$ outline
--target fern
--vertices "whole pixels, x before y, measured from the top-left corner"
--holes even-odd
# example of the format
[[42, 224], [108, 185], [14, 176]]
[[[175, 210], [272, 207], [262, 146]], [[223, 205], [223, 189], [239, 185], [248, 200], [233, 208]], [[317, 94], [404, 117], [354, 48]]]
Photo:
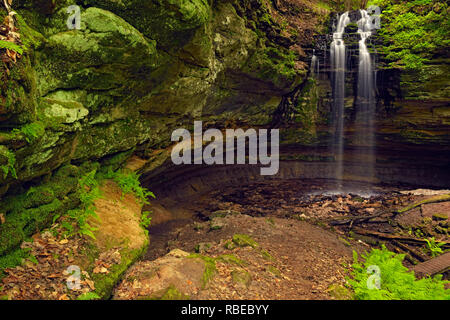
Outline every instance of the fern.
[[443, 253], [444, 251], [440, 248], [446, 243], [436, 243], [435, 238], [433, 237], [429, 239], [425, 239], [425, 240], [427, 243], [427, 248], [428, 250], [432, 256], [433, 257], [435, 257]]
[[28, 143], [32, 142], [44, 134], [45, 130], [45, 129], [44, 125], [40, 122], [34, 122], [23, 126], [19, 129], [13, 129], [12, 134], [16, 135], [23, 135]]
[[122, 171], [113, 172], [110, 168], [104, 178], [112, 179], [118, 184], [122, 191], [122, 196], [125, 194], [130, 193], [136, 196], [142, 204], [149, 204], [149, 197], [155, 198], [154, 194], [146, 188], [141, 186], [139, 179], [140, 175], [139, 175], [134, 172], [128, 172], [126, 173]]
[[23, 48], [20, 46], [12, 42], [3, 40], [0, 40], [0, 49], [6, 49], [14, 51], [20, 54], [23, 54]]
[[5, 180], [8, 175], [10, 173], [13, 178], [17, 179], [17, 173], [16, 175], [15, 165], [16, 161], [15, 154], [11, 151], [7, 149], [5, 150], [7, 151], [2, 154], [7, 157], [7, 164], [3, 165], [0, 166], [0, 169], [2, 169], [4, 176], [4, 178]]
[[[416, 279], [414, 273], [409, 271], [402, 263], [404, 256], [389, 251], [383, 245], [382, 249], [373, 249], [369, 254], [363, 255], [364, 262], [358, 262], [358, 255], [354, 251], [354, 261], [352, 273], [352, 279], [348, 279], [348, 282], [354, 291], [354, 298], [358, 300], [450, 300], [450, 290], [446, 290], [444, 286], [449, 281], [442, 281], [442, 274], [432, 278]], [[370, 275], [367, 271], [370, 266], [377, 266], [380, 271], [380, 289], [369, 289], [368, 282]]]
[[[83, 236], [88, 236], [95, 239], [94, 231], [96, 231], [95, 227], [91, 226], [88, 222], [91, 217], [98, 219], [98, 216], [95, 211], [95, 206], [94, 204], [95, 200], [101, 197], [101, 192], [99, 188], [99, 184], [96, 178], [96, 170], [92, 170], [80, 178], [78, 183], [79, 187], [79, 198], [81, 203], [79, 207], [68, 211], [67, 214], [69, 221], [63, 221], [61, 225], [66, 231], [66, 235], [70, 237], [76, 234]], [[53, 219], [55, 220], [60, 216], [58, 216]]]

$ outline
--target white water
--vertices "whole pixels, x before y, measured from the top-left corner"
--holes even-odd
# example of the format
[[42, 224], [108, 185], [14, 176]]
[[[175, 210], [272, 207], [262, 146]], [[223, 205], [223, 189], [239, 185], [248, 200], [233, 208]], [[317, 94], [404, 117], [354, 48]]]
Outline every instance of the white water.
[[342, 187], [344, 152], [344, 110], [345, 88], [346, 51], [345, 44], [343, 40], [343, 36], [345, 28], [350, 21], [347, 11], [338, 18], [338, 24], [334, 33], [333, 34], [333, 39], [330, 48], [332, 75], [333, 97], [333, 123], [335, 131], [334, 134], [334, 138], [331, 145], [332, 147], [332, 151], [336, 160], [335, 175], [336, 180], [338, 183], [337, 188], [339, 191]]
[[358, 76], [357, 97], [356, 104], [357, 110], [355, 127], [356, 129], [356, 141], [358, 145], [363, 146], [361, 156], [365, 163], [365, 178], [370, 181], [374, 179], [375, 155], [375, 130], [374, 126], [375, 110], [375, 75], [372, 58], [366, 44], [367, 39], [371, 36], [370, 25], [370, 17], [366, 10], [360, 10], [362, 18], [357, 22], [358, 28], [358, 33], [361, 38], [359, 42], [359, 55]]
[[[359, 56], [357, 90], [356, 105], [357, 110], [355, 128], [355, 143], [362, 147], [358, 158], [365, 163], [365, 172], [362, 174], [367, 181], [373, 181], [375, 174], [375, 136], [374, 132], [375, 104], [375, 75], [372, 58], [368, 49], [366, 41], [371, 36], [370, 27], [370, 18], [366, 10], [360, 10], [362, 18], [357, 22], [360, 37], [359, 46]], [[333, 40], [330, 46], [331, 70], [331, 77], [333, 92], [332, 117], [334, 129], [334, 136], [331, 144], [332, 152], [335, 158], [335, 178], [337, 182], [336, 190], [331, 191], [333, 194], [346, 193], [346, 188], [342, 185], [344, 173], [344, 134], [345, 122], [344, 124], [346, 57], [346, 46], [343, 39], [345, 28], [350, 22], [349, 13], [345, 12], [338, 17], [338, 23], [334, 27]], [[366, 194], [372, 194], [369, 190]]]
[[319, 61], [316, 55], [315, 54], [315, 50], [313, 50], [313, 55], [311, 61], [311, 68], [310, 66], [311, 74], [316, 78], [320, 71], [320, 68]]

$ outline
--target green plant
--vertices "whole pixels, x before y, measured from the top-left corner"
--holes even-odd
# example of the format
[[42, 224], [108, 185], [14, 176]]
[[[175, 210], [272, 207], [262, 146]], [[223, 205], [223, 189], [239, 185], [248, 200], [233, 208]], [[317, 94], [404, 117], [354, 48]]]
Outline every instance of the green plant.
[[152, 213], [149, 211], [143, 211], [141, 217], [140, 221], [140, 225], [143, 229], [147, 229], [150, 225], [151, 223], [151, 219], [152, 219], [149, 215]]
[[17, 136], [18, 135], [23, 135], [27, 142], [30, 143], [37, 139], [39, 137], [43, 135], [45, 131], [45, 127], [43, 123], [41, 122], [34, 122], [23, 126], [19, 129], [13, 129], [12, 134]]
[[134, 194], [139, 200], [143, 204], [149, 204], [148, 197], [156, 198], [154, 194], [146, 188], [141, 186], [139, 179], [140, 175], [139, 175], [134, 172], [112, 171], [110, 167], [104, 177], [108, 179], [112, 179], [118, 184], [122, 191], [122, 195], [129, 193]]
[[16, 161], [15, 154], [11, 151], [7, 149], [3, 152], [3, 154], [7, 159], [7, 163], [3, 165], [0, 166], [0, 169], [2, 169], [4, 176], [4, 178], [5, 180], [8, 175], [10, 173], [13, 178], [17, 179], [17, 173], [16, 175], [15, 165]]
[[435, 257], [443, 253], [444, 251], [440, 248], [446, 243], [436, 243], [435, 239], [433, 236], [432, 238], [426, 239], [425, 240], [427, 243], [427, 249], [433, 257]]
[[[425, 278], [417, 280], [413, 272], [409, 271], [402, 263], [405, 256], [388, 251], [384, 245], [381, 249], [374, 249], [369, 253], [362, 256], [364, 262], [358, 262], [358, 254], [354, 251], [354, 262], [352, 266], [351, 279], [347, 280], [354, 292], [354, 298], [358, 300], [446, 300], [450, 299], [450, 290], [446, 290], [444, 286], [448, 281], [442, 281], [442, 275], [438, 275], [432, 278]], [[379, 289], [370, 287], [368, 281], [370, 277], [379, 277]], [[379, 271], [375, 274], [367, 273], [372, 269]]]
[[14, 51], [20, 54], [23, 54], [23, 48], [20, 46], [12, 42], [3, 40], [0, 40], [0, 49], [6, 49]]
[[384, 44], [379, 51], [385, 55], [385, 59], [389, 62], [388, 67], [407, 69], [419, 69], [437, 52], [446, 50], [450, 44], [450, 23], [447, 17], [448, 6], [447, 2], [426, 0], [407, 1], [373, 0], [368, 4], [378, 6], [382, 9], [381, 20], [381, 28], [376, 32], [383, 40]]
[[[78, 181], [78, 195], [81, 203], [80, 206], [74, 209], [67, 211], [67, 220], [63, 220], [61, 224], [66, 231], [66, 235], [70, 237], [77, 233], [81, 236], [85, 235], [95, 239], [93, 232], [97, 229], [88, 223], [89, 218], [93, 217], [98, 219], [95, 209], [94, 201], [102, 196], [99, 188], [99, 184], [96, 178], [96, 168], [81, 177]], [[55, 215], [53, 222], [61, 216], [59, 215]]]

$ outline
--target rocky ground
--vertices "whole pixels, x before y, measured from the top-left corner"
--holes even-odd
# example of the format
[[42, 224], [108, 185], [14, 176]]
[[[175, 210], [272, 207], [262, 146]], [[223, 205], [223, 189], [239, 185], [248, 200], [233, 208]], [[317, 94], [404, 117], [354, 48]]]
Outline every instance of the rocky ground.
[[[110, 183], [102, 187], [107, 196], [97, 201], [97, 211], [105, 223], [98, 225], [95, 254], [88, 250], [94, 242], [78, 237], [67, 239], [57, 232], [58, 224], [46, 232], [35, 234], [32, 242], [24, 242], [22, 247], [29, 248], [31, 255], [22, 266], [8, 269], [0, 285], [0, 295], [12, 299], [73, 299], [101, 297], [93, 295], [108, 290], [102, 279], [109, 278], [109, 288], [120, 278], [112, 293], [114, 299], [351, 299], [351, 293], [346, 286], [353, 251], [361, 253], [384, 243], [392, 251], [406, 254], [405, 264], [410, 268], [439, 254], [438, 248], [429, 241], [442, 244], [441, 251], [449, 250], [448, 219], [450, 211], [449, 191], [414, 190], [404, 191], [378, 187], [372, 190], [372, 196], [365, 198], [357, 194], [340, 195], [326, 194], [327, 182], [321, 181], [273, 181], [269, 184], [258, 183], [234, 189], [219, 190], [181, 204], [191, 214], [191, 218], [172, 216], [168, 222], [155, 214], [154, 223], [149, 229], [150, 245], [142, 260], [131, 266], [132, 260], [128, 254], [130, 248], [140, 248], [145, 244], [136, 220], [140, 208], [132, 197], [123, 198], [117, 187]], [[68, 290], [69, 265], [80, 265], [80, 287], [76, 290]], [[123, 237], [129, 233], [136, 236], [124, 242]], [[128, 219], [127, 225], [119, 222]]]
[[[114, 299], [141, 299], [164, 296], [169, 283], [179, 289], [182, 295], [194, 299], [331, 299], [340, 293], [339, 288], [345, 283], [346, 267], [352, 260], [352, 250], [351, 245], [330, 232], [303, 221], [290, 219], [254, 217], [246, 215], [222, 212], [223, 217], [216, 217], [208, 222], [189, 224], [176, 231], [176, 239], [169, 243], [169, 248], [176, 248], [169, 253], [170, 259], [165, 256], [156, 260], [139, 262], [128, 271], [122, 282], [115, 290]], [[203, 283], [204, 271], [197, 261], [212, 260], [215, 267], [208, 282]], [[363, 249], [364, 247], [355, 243], [353, 248]], [[165, 288], [160, 282], [165, 282]], [[190, 254], [182, 252], [199, 253]]]

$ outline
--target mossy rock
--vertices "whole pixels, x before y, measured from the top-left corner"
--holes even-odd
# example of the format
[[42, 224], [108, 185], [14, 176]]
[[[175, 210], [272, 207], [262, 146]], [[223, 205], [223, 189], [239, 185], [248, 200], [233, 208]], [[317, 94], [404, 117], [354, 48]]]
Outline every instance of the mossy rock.
[[241, 247], [245, 247], [249, 246], [253, 248], [255, 248], [259, 246], [257, 242], [248, 235], [244, 234], [235, 234], [232, 239], [232, 241], [236, 246]]
[[350, 300], [354, 297], [353, 296], [352, 292], [348, 289], [341, 285], [332, 284], [327, 290], [328, 293], [334, 298], [338, 300]]
[[189, 300], [189, 295], [186, 295], [179, 291], [174, 285], [170, 285], [167, 289], [162, 290], [150, 296], [142, 296], [137, 298], [137, 300]]
[[236, 269], [231, 272], [231, 275], [233, 283], [239, 286], [243, 286], [243, 287], [247, 288], [251, 285], [252, 279], [252, 278], [251, 274], [247, 271], [243, 269]]

